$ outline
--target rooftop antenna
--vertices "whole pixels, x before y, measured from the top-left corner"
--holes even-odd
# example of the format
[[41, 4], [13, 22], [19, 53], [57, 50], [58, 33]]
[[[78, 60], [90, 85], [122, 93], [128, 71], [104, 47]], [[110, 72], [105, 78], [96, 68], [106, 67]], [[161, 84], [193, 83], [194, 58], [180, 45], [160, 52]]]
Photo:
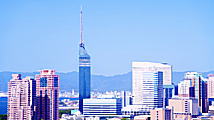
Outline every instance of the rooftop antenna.
[[80, 47], [84, 47], [83, 38], [83, 17], [82, 6], [81, 4], [80, 13]]

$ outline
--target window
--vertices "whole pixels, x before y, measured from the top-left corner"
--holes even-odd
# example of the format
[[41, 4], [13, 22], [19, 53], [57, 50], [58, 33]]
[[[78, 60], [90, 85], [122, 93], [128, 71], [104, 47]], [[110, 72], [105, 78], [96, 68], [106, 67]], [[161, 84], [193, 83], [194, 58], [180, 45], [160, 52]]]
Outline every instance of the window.
[[58, 77], [54, 77], [54, 87], [58, 87]]
[[47, 87], [47, 78], [46, 77], [42, 77], [41, 79], [40, 77], [40, 87]]

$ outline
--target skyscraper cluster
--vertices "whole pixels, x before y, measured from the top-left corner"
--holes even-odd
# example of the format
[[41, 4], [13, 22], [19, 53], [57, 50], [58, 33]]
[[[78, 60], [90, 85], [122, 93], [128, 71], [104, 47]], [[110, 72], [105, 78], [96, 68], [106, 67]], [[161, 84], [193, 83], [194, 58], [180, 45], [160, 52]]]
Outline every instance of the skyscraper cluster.
[[202, 74], [195, 72], [187, 72], [184, 77], [184, 80], [179, 83], [178, 86], [178, 96], [183, 97], [189, 98], [192, 99], [194, 98], [198, 100], [198, 105], [200, 109], [200, 112], [205, 113], [209, 112], [208, 111], [208, 107], [207, 86], [207, 80], [203, 78]]
[[[102, 116], [109, 115], [114, 116], [118, 115], [131, 116], [139, 116], [135, 119], [143, 120], [147, 120], [150, 118], [153, 120], [189, 120], [193, 117], [196, 117], [203, 113], [214, 113], [214, 75], [209, 75], [208, 78], [204, 78], [199, 72], [185, 72], [184, 79], [178, 83], [177, 91], [172, 81], [172, 66], [166, 63], [140, 62], [132, 62], [132, 97], [127, 96], [126, 92], [123, 91], [120, 97], [110, 98], [91, 98], [91, 72], [90, 55], [87, 53], [83, 39], [83, 14], [81, 8], [80, 15], [80, 33], [79, 56], [79, 110], [82, 115], [87, 116]], [[8, 84], [8, 120], [59, 120], [59, 76], [55, 74], [55, 70], [41, 70], [39, 74], [35, 75], [35, 79], [32, 77], [21, 78], [21, 74], [13, 74], [11, 79]]]
[[59, 80], [59, 76], [55, 74], [55, 70], [41, 70], [39, 75], [35, 75], [35, 79], [31, 77], [21, 78], [21, 74], [13, 74], [11, 79], [8, 84], [8, 120], [57, 120], [59, 119], [58, 112], [58, 108]]
[[[200, 117], [200, 114], [205, 113], [214, 113], [214, 99], [213, 95], [214, 81], [214, 75], [212, 74], [207, 77], [209, 78], [204, 78], [201, 73], [195, 72], [186, 72], [183, 80], [178, 85], [178, 89], [176, 90], [172, 81], [172, 66], [165, 63], [138, 62], [132, 62], [132, 89], [133, 101], [132, 105], [127, 106], [122, 109], [122, 113], [125, 115], [132, 115], [136, 116], [141, 115], [150, 115], [150, 118], [154, 119], [165, 120], [171, 120], [173, 119], [178, 120], [183, 120], [195, 118]], [[164, 114], [159, 115], [159, 112]], [[178, 93], [177, 95], [174, 93]], [[154, 114], [154, 110], [156, 114]]]

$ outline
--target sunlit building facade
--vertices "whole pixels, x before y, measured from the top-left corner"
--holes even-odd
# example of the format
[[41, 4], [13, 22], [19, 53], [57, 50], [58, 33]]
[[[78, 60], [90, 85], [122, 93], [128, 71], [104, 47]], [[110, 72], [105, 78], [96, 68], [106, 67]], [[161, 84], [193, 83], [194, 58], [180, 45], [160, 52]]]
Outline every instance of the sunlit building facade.
[[168, 107], [173, 109], [174, 116], [175, 115], [191, 115], [195, 116], [199, 115], [199, 111], [198, 100], [194, 98], [171, 98], [173, 99], [169, 99], [169, 105]]
[[190, 94], [194, 94], [193, 95], [189, 95], [192, 97], [198, 100], [198, 105], [200, 108], [200, 112], [205, 113], [209, 112], [208, 111], [208, 105], [207, 90], [207, 81], [205, 80], [204, 79], [201, 73], [195, 72], [189, 72], [185, 73], [184, 79], [186, 80], [190, 80], [191, 82], [191, 87]]
[[37, 103], [36, 110], [37, 120], [42, 120], [40, 119], [47, 120], [58, 120], [59, 118], [58, 107], [59, 99], [59, 76], [55, 74], [55, 70], [41, 70], [39, 74], [35, 76], [36, 84], [36, 89]]
[[[158, 70], [160, 69], [155, 66], [152, 67], [148, 66], [144, 66], [146, 65], [142, 62], [133, 62], [132, 65], [132, 86], [133, 100], [133, 104], [136, 105], [142, 105], [146, 107], [144, 108], [151, 108], [149, 109], [158, 108], [162, 108], [163, 106], [163, 99], [164, 101], [163, 94], [163, 72], [162, 72]], [[146, 68], [147, 67], [149, 68]]]
[[35, 118], [35, 109], [36, 87], [36, 83], [34, 79], [30, 77], [25, 77], [27, 78], [22, 79], [20, 74], [13, 74], [11, 79], [8, 84], [8, 120], [34, 120]]
[[[179, 82], [178, 85], [178, 96], [181, 97], [191, 97], [191, 93], [193, 92], [193, 93], [195, 92], [191, 90], [191, 88], [193, 89], [195, 89], [191, 87], [193, 86], [192, 85], [192, 81], [190, 79], [186, 79], [184, 80]], [[194, 96], [193, 94], [192, 96]]]
[[208, 89], [208, 98], [214, 98], [214, 74], [210, 74], [209, 76], [208, 74], [208, 81], [207, 79]]
[[151, 120], [173, 120], [172, 117], [173, 119], [172, 114], [172, 110], [167, 108], [157, 108], [150, 111], [151, 116]]

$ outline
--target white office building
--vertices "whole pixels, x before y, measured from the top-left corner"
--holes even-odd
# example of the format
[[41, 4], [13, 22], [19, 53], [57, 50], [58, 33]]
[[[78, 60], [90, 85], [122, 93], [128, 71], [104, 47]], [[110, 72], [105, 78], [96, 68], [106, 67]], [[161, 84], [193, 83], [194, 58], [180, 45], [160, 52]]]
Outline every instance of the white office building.
[[185, 74], [184, 79], [190, 80], [191, 82], [191, 86], [194, 87], [195, 98], [198, 99], [200, 99], [200, 96], [201, 92], [200, 94], [201, 90], [200, 92], [201, 87], [201, 83], [202, 79], [203, 78], [201, 73], [195, 72], [188, 72], [186, 73]]
[[[138, 62], [133, 62], [132, 65], [132, 86], [133, 100], [133, 104], [136, 105], [141, 105], [146, 106], [146, 107], [151, 109], [155, 108], [159, 108], [163, 107], [163, 73], [161, 70], [162, 66], [164, 69], [165, 65], [157, 63]], [[171, 71], [171, 66], [170, 69]]]
[[191, 80], [187, 79], [186, 80], [180, 81], [178, 84], [178, 95], [181, 97], [190, 97], [190, 88], [192, 85], [192, 84]]
[[161, 63], [145, 62], [133, 62], [132, 65], [135, 65], [140, 66], [142, 72], [143, 71], [149, 71], [155, 68], [157, 72], [158, 71], [163, 72], [163, 85], [172, 85], [172, 66], [166, 63]]

